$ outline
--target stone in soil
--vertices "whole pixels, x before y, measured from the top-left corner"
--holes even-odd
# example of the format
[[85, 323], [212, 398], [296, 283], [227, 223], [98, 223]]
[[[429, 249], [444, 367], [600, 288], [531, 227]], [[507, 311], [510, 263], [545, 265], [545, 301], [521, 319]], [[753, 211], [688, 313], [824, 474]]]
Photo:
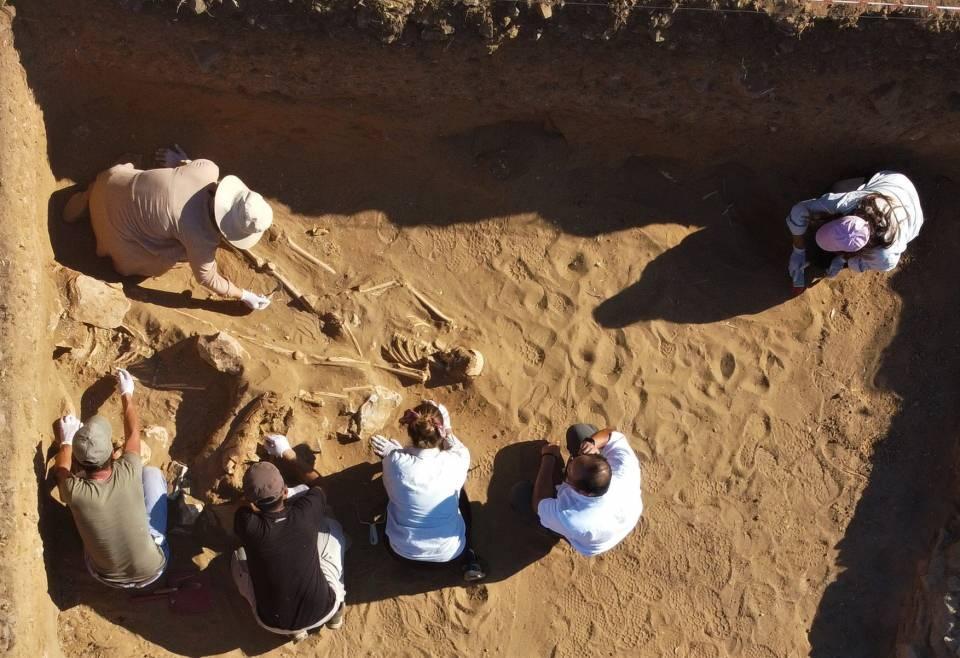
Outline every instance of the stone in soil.
[[374, 391], [361, 406], [357, 413], [357, 420], [359, 427], [359, 433], [363, 436], [368, 436], [378, 431], [384, 427], [392, 414], [398, 409], [402, 402], [402, 395], [379, 385], [374, 387]]
[[74, 320], [93, 326], [113, 330], [123, 324], [124, 318], [131, 305], [124, 293], [121, 285], [117, 283], [107, 283], [80, 273], [70, 283], [68, 290], [69, 303], [68, 314]]
[[163, 451], [169, 451], [170, 439], [169, 433], [163, 426], [152, 425], [144, 428], [143, 434], [145, 439], [156, 445], [160, 446]]
[[197, 351], [201, 359], [219, 371], [227, 374], [238, 375], [243, 371], [244, 361], [249, 358], [249, 354], [236, 339], [227, 333], [222, 331], [210, 336], [202, 336], [198, 338]]

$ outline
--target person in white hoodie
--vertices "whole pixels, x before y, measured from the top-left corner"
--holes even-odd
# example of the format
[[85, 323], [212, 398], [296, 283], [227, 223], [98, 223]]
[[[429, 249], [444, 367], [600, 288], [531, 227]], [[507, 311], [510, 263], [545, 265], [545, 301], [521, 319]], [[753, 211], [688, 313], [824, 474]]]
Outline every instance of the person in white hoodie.
[[835, 191], [795, 204], [786, 221], [792, 237], [793, 248], [788, 265], [788, 271], [797, 288], [804, 285], [804, 270], [809, 264], [825, 271], [827, 277], [834, 277], [845, 268], [860, 273], [870, 270], [889, 271], [896, 267], [909, 242], [918, 236], [924, 219], [917, 190], [911, 181], [903, 174], [890, 171], [880, 171], [864, 183], [862, 179], [843, 181], [834, 186]]
[[[630, 534], [638, 523], [642, 513], [641, 474], [639, 461], [625, 436], [614, 429], [597, 430], [593, 425], [577, 424], [567, 430], [567, 445], [571, 457], [564, 465], [559, 445], [549, 444], [543, 445], [538, 473], [531, 490], [527, 481], [524, 496], [543, 527], [562, 536], [582, 555], [592, 557], [612, 549]], [[524, 493], [519, 485], [514, 489], [514, 500]]]
[[453, 433], [448, 412], [443, 405], [432, 401], [425, 401], [404, 413], [399, 423], [406, 428], [413, 445], [406, 448], [394, 440], [376, 434], [371, 440], [373, 451], [383, 459], [383, 481], [389, 498], [386, 527], [386, 548], [396, 559], [420, 565], [460, 563], [465, 581], [477, 581], [485, 577], [481, 562], [472, 546], [470, 502], [463, 487], [469, 470], [470, 456], [468, 449]]

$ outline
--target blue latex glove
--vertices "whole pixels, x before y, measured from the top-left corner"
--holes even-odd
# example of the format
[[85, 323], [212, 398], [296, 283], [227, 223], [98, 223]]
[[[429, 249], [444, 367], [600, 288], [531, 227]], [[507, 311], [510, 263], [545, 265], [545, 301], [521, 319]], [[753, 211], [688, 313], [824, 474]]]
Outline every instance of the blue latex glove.
[[833, 279], [847, 264], [845, 256], [836, 256], [831, 262], [826, 271], [826, 276]]

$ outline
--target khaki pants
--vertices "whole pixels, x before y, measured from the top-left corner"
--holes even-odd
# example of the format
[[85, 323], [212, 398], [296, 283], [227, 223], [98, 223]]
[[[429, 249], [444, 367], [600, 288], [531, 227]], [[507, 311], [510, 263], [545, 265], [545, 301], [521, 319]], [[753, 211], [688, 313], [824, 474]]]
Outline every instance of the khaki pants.
[[327, 517], [328, 529], [318, 533], [317, 545], [319, 554], [320, 569], [335, 595], [335, 601], [330, 613], [306, 628], [291, 630], [273, 628], [263, 623], [258, 616], [255, 594], [247, 562], [245, 551], [241, 548], [234, 552], [231, 562], [231, 573], [240, 593], [249, 603], [257, 623], [266, 630], [281, 635], [294, 635], [320, 627], [328, 621], [338, 610], [345, 598], [343, 567], [345, 548], [345, 541], [342, 526], [335, 519]]
[[98, 256], [109, 256], [117, 272], [124, 276], [159, 276], [176, 265], [178, 261], [150, 252], [134, 240], [121, 236], [111, 219], [110, 204], [116, 200], [118, 186], [123, 188], [127, 182], [138, 173], [131, 163], [113, 166], [100, 173], [89, 189], [89, 209], [91, 225], [96, 239]]

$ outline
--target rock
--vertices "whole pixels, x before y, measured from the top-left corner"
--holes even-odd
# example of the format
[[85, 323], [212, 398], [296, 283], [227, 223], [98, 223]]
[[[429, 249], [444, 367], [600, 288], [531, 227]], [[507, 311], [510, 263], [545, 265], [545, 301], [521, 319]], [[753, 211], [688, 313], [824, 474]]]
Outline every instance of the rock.
[[400, 394], [378, 385], [357, 411], [357, 420], [360, 435], [371, 435], [384, 427], [392, 414], [402, 404], [402, 398]]
[[170, 445], [170, 438], [169, 433], [163, 426], [151, 425], [144, 428], [143, 433], [145, 438], [155, 445], [159, 446], [164, 452], [168, 452]]
[[953, 594], [946, 594], [943, 598], [945, 608], [946, 608], [950, 615], [956, 616], [958, 609], [958, 597]]
[[144, 466], [148, 465], [152, 457], [152, 450], [149, 444], [145, 441], [141, 441], [141, 452], [140, 452], [142, 463]]
[[545, 2], [541, 2], [537, 4], [537, 7], [541, 16], [545, 20], [549, 20], [552, 16], [552, 4]]
[[207, 5], [205, 0], [189, 0], [188, 5], [193, 12], [197, 15], [207, 12]]
[[198, 354], [202, 360], [221, 372], [233, 375], [239, 375], [243, 370], [243, 361], [249, 358], [249, 354], [235, 338], [222, 331], [210, 336], [200, 336], [197, 343]]
[[421, 34], [421, 39], [425, 41], [444, 41], [451, 37], [455, 32], [455, 28], [451, 25], [445, 22], [443, 22], [438, 25], [425, 28]]
[[68, 315], [75, 320], [92, 326], [110, 329], [119, 327], [131, 305], [119, 283], [109, 284], [83, 274], [80, 274], [70, 282], [68, 295], [69, 299]]

